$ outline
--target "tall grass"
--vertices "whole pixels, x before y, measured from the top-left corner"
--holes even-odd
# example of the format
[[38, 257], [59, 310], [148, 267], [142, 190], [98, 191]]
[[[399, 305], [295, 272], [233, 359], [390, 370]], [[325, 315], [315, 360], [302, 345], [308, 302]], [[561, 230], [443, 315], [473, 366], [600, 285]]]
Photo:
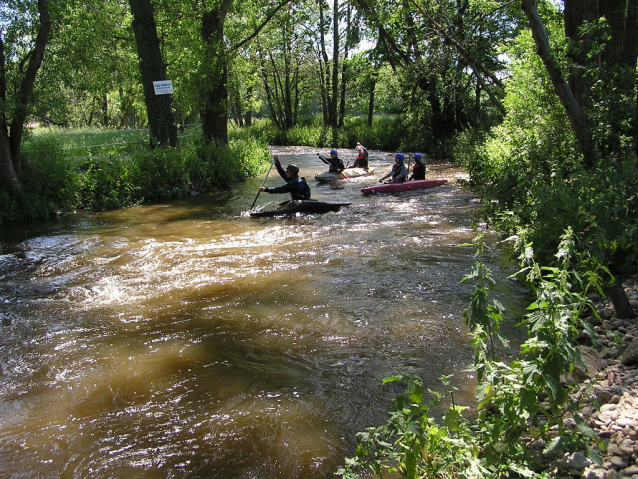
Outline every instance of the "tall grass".
[[232, 185], [263, 170], [271, 162], [267, 145], [253, 138], [235, 139], [228, 145], [205, 144], [198, 135], [181, 142], [180, 148], [149, 151], [142, 133], [124, 132], [120, 137], [114, 132], [65, 132], [58, 134], [50, 131], [39, 134], [30, 134], [23, 146], [22, 190], [18, 192], [9, 190], [0, 183], [0, 224], [29, 219], [47, 217], [57, 213], [76, 209], [97, 210], [115, 209], [145, 202], [183, 197], [193, 191], [206, 192]]

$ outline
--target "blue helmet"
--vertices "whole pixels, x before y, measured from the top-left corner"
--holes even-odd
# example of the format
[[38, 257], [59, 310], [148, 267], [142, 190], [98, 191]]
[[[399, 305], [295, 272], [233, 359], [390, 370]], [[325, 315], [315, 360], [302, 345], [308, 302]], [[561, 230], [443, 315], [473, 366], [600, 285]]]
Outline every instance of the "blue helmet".
[[338, 155], [338, 153], [336, 149], [332, 149], [330, 152], [331, 156], [333, 154]]
[[398, 160], [404, 161], [404, 154], [400, 153], [396, 153], [395, 155], [395, 159], [400, 159]]
[[421, 160], [422, 158], [422, 157], [421, 153], [415, 153], [413, 156], [417, 159]]

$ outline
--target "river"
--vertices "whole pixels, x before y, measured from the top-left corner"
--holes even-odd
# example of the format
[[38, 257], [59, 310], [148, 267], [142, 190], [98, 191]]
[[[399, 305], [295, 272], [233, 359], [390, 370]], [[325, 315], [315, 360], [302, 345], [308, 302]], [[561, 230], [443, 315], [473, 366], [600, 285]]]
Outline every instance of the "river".
[[[356, 446], [354, 433], [385, 422], [390, 401], [403, 388], [395, 384], [382, 385], [383, 378], [402, 372], [418, 373], [429, 388], [442, 389], [438, 377], [453, 373], [458, 402], [471, 404], [474, 382], [471, 373], [459, 372], [472, 363], [473, 355], [463, 317], [473, 286], [461, 280], [476, 260], [474, 248], [457, 246], [475, 238], [472, 222], [478, 203], [473, 192], [454, 181], [467, 175], [451, 162], [429, 164], [427, 178], [448, 178], [449, 184], [430, 190], [364, 197], [359, 190], [390, 170], [393, 160], [386, 152], [371, 151], [370, 164], [378, 169], [369, 177], [318, 186], [312, 176], [325, 170], [311, 148], [278, 148], [282, 164], [296, 163], [312, 188], [313, 198], [353, 204], [334, 214], [280, 218], [252, 218], [246, 215], [265, 176], [254, 178], [229, 191], [198, 195], [181, 200], [100, 213], [67, 215], [54, 220], [1, 227], [0, 238], [0, 478], [330, 478]], [[515, 282], [504, 280], [497, 296], [507, 306], [521, 304], [524, 293]], [[484, 259], [498, 279], [512, 272], [495, 247]], [[260, 208], [273, 206], [288, 197], [262, 193], [256, 201]], [[265, 185], [284, 184], [273, 169]], [[493, 246], [497, 239], [487, 232], [484, 240]]]

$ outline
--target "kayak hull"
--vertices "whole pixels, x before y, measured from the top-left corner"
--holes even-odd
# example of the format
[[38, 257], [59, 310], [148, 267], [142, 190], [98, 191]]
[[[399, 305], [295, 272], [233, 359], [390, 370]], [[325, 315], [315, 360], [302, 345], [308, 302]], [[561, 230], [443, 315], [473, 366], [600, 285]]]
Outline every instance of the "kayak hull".
[[287, 215], [293, 215], [299, 213], [319, 214], [339, 211], [340, 208], [344, 206], [348, 206], [352, 203], [331, 203], [315, 200], [293, 200], [281, 204], [279, 209], [255, 212], [250, 213], [250, 217], [267, 217]]
[[438, 180], [423, 180], [409, 181], [401, 183], [392, 183], [366, 187], [361, 189], [361, 192], [366, 195], [381, 193], [387, 193], [428, 189], [443, 185], [447, 183], [448, 179], [440, 179]]
[[373, 166], [368, 169], [360, 168], [347, 168], [340, 173], [332, 172], [326, 172], [319, 174], [315, 175], [315, 178], [318, 182], [323, 183], [339, 180], [354, 178], [362, 176], [366, 176], [372, 173], [375, 169]]

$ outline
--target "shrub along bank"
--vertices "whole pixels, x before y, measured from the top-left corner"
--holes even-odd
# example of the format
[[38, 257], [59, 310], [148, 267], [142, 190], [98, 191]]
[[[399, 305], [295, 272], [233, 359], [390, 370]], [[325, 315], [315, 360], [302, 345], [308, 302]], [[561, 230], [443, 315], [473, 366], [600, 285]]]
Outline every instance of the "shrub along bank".
[[[407, 478], [568, 477], [576, 469], [574, 458], [581, 458], [577, 475], [593, 479], [635, 475], [638, 469], [621, 467], [638, 458], [634, 428], [621, 438], [596, 433], [591, 421], [592, 410], [607, 423], [612, 409], [609, 405], [596, 412], [605, 395], [597, 395], [594, 405], [581, 403], [587, 395], [565, 379], [577, 369], [585, 369], [581, 351], [602, 341], [590, 318], [601, 321], [592, 296], [611, 296], [618, 319], [634, 321], [635, 310], [622, 304], [628, 302], [622, 282], [638, 271], [638, 167], [635, 142], [636, 97], [625, 95], [612, 86], [635, 78], [635, 69], [602, 72], [593, 67], [585, 74], [596, 80], [585, 113], [590, 120], [597, 161], [585, 163], [578, 143], [529, 32], [524, 31], [515, 39], [516, 55], [512, 55], [504, 102], [508, 113], [501, 124], [489, 130], [469, 129], [459, 134], [451, 156], [468, 170], [472, 185], [483, 200], [482, 221], [513, 240], [513, 251], [521, 268], [516, 277], [527, 284], [535, 296], [522, 323], [528, 333], [516, 359], [509, 362], [495, 356], [493, 344], [502, 340], [498, 328], [508, 313], [490, 296], [494, 282], [488, 269], [478, 261], [466, 279], [476, 285], [465, 317], [476, 356], [472, 368], [478, 380], [475, 420], [464, 419], [449, 387], [445, 392], [424, 391], [420, 378], [405, 376], [388, 379], [405, 381], [408, 390], [395, 401], [386, 424], [361, 432], [355, 456], [347, 460], [341, 474], [349, 478], [368, 468], [377, 474], [394, 471]], [[432, 420], [431, 408], [442, 406], [443, 421]], [[560, 36], [564, 25], [556, 23], [551, 33]], [[600, 388], [594, 377], [586, 387]], [[601, 459], [615, 461], [613, 468]], [[622, 451], [620, 460], [612, 448]], [[627, 455], [621, 448], [633, 448]], [[624, 342], [635, 341], [628, 335]]]
[[61, 139], [53, 135], [41, 136], [32, 136], [24, 147], [22, 174], [22, 191], [15, 193], [0, 185], [0, 224], [36, 218], [43, 218], [62, 212], [80, 209], [89, 210], [104, 210], [120, 208], [142, 203], [183, 197], [192, 191], [205, 192], [228, 187], [248, 177], [258, 175], [270, 162], [270, 154], [266, 145], [252, 138], [234, 140], [228, 145], [207, 144], [201, 141], [184, 142], [178, 149], [158, 149], [150, 151], [140, 142], [122, 153], [78, 158], [70, 158], [69, 150], [63, 149]]

